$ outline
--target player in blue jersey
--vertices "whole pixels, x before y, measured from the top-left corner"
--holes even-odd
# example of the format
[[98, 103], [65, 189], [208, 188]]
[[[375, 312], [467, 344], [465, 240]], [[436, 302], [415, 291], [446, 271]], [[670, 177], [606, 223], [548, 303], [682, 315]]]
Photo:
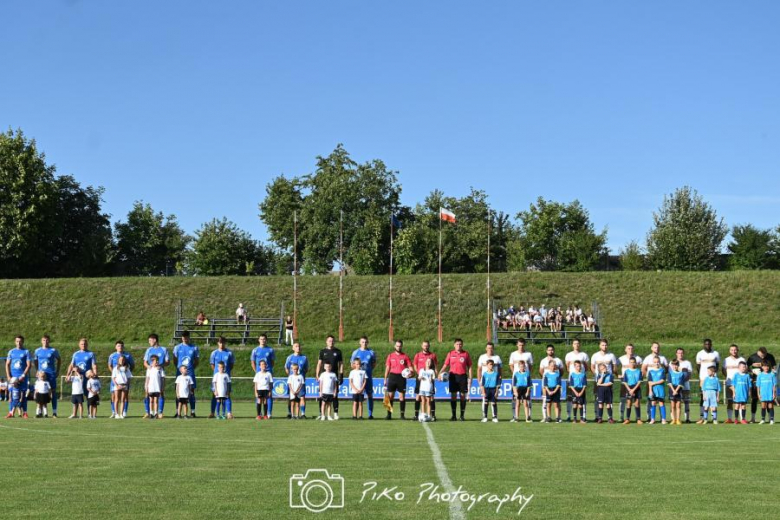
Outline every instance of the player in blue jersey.
[[71, 373], [72, 369], [76, 368], [82, 377], [83, 393], [87, 396], [87, 383], [88, 379], [85, 374], [89, 371], [93, 371], [97, 377], [97, 364], [95, 356], [93, 352], [89, 350], [88, 341], [86, 338], [80, 338], [79, 343], [79, 350], [74, 353], [71, 360], [67, 372]]
[[[196, 404], [195, 390], [197, 386], [197, 381], [195, 375], [195, 370], [199, 364], [200, 355], [198, 347], [190, 343], [190, 332], [184, 331], [181, 336], [182, 343], [174, 347], [173, 352], [174, 363], [179, 373], [181, 373], [181, 367], [186, 367], [186, 375], [190, 377], [192, 382], [192, 387], [188, 398], [191, 417], [196, 418], [195, 408]], [[177, 410], [176, 418], [179, 415]]]
[[520, 404], [523, 404], [525, 415], [525, 421], [528, 423], [532, 422], [530, 404], [531, 397], [530, 393], [532, 384], [530, 368], [523, 359], [516, 362], [517, 371], [513, 375], [514, 414], [513, 419], [509, 422], [515, 422], [519, 421], [519, 412]]
[[551, 411], [553, 404], [556, 411], [556, 419], [558, 423], [562, 422], [560, 415], [561, 378], [561, 376], [558, 365], [554, 360], [550, 360], [546, 368], [543, 373], [543, 379], [542, 383], [543, 389], [543, 393], [546, 398], [546, 417], [545, 422], [551, 422]]
[[362, 336], [359, 341], [359, 348], [353, 351], [350, 360], [350, 364], [356, 360], [360, 361], [360, 369], [366, 372], [366, 376], [365, 395], [367, 400], [368, 414], [368, 419], [373, 421], [373, 370], [376, 365], [377, 359], [374, 351], [369, 348], [369, 341], [366, 336]]
[[[127, 366], [132, 373], [135, 369], [135, 362], [132, 355], [124, 350], [125, 345], [122, 340], [115, 341], [115, 352], [109, 356], [107, 364], [109, 373], [112, 373], [114, 368], [119, 364], [119, 359], [124, 358]], [[109, 387], [111, 398], [111, 419], [120, 416], [126, 417], [128, 409], [129, 393], [129, 389], [127, 389], [124, 395], [123, 410], [118, 413], [116, 409], [117, 397], [116, 386], [112, 376]]]
[[756, 387], [758, 392], [758, 396], [761, 403], [761, 419], [760, 424], [765, 424], [767, 409], [769, 413], [770, 424], [774, 425], [774, 402], [776, 398], [776, 390], [777, 382], [776, 375], [771, 370], [772, 367], [768, 361], [763, 361], [761, 365], [761, 372], [756, 377]]
[[[295, 397], [300, 400], [295, 404], [299, 404], [300, 419], [306, 419], [305, 410], [306, 387], [305, 380], [309, 366], [307, 357], [301, 353], [301, 347], [299, 342], [295, 342], [292, 346], [293, 353], [287, 357], [284, 368], [288, 378], [294, 374], [293, 365], [298, 365], [298, 374], [304, 378], [304, 383]], [[292, 411], [288, 403], [288, 418], [292, 419]]]
[[492, 413], [492, 422], [496, 423], [499, 422], [497, 416], [497, 407], [498, 387], [500, 386], [501, 378], [500, 373], [496, 370], [495, 363], [491, 358], [487, 362], [487, 370], [482, 372], [480, 380], [480, 388], [483, 398], [482, 407], [483, 417], [482, 421], [483, 423], [488, 421], [487, 415], [488, 405], [490, 405]]
[[668, 377], [668, 385], [670, 392], [671, 414], [671, 425], [681, 425], [681, 406], [683, 399], [683, 393], [686, 373], [681, 370], [679, 360], [675, 359], [671, 362]]
[[597, 423], [603, 423], [603, 411], [606, 406], [608, 412], [608, 421], [610, 424], [614, 423], [613, 416], [613, 390], [614, 378], [613, 373], [608, 371], [606, 363], [599, 363], [597, 367], [599, 372], [596, 380], [597, 400], [598, 405], [597, 412]]
[[622, 375], [622, 383], [626, 409], [625, 408], [626, 415], [623, 424], [630, 424], [632, 407], [636, 412], [636, 423], [639, 425], [643, 424], [641, 417], [641, 393], [642, 371], [638, 366], [637, 357], [632, 355], [628, 361], [628, 368], [625, 368]]
[[50, 343], [50, 338], [47, 334], [41, 337], [41, 347], [35, 350], [34, 356], [36, 367], [36, 371], [41, 371], [44, 373], [52, 391], [52, 417], [57, 419], [58, 402], [57, 391], [57, 380], [61, 365], [61, 358], [57, 349], [51, 348]]
[[[227, 339], [222, 335], [218, 340], [218, 348], [211, 353], [209, 363], [214, 374], [219, 373], [219, 364], [224, 363], [225, 371], [229, 378], [232, 374], [232, 369], [235, 363], [235, 358], [233, 352], [227, 349]], [[219, 398], [224, 400], [224, 404], [228, 419], [232, 419], [232, 400], [228, 389], [227, 395]], [[215, 413], [218, 402], [216, 394], [213, 394], [211, 404], [211, 412], [208, 418], [215, 418]], [[212, 383], [212, 394], [214, 391], [214, 387]], [[230, 385], [229, 381], [227, 384]]]
[[752, 376], [748, 371], [746, 362], [742, 360], [739, 364], [737, 373], [733, 376], [731, 389], [736, 414], [735, 419], [735, 424], [748, 424], [746, 417], [746, 405], [750, 397], [753, 384]]
[[[273, 370], [275, 361], [275, 350], [267, 345], [267, 334], [261, 334], [258, 338], [258, 346], [253, 349], [250, 356], [250, 360], [254, 373], [260, 372], [260, 361], [266, 361], [267, 371], [273, 374]], [[271, 390], [266, 399], [266, 407], [268, 420], [272, 418], [273, 402], [273, 393]]]
[[696, 424], [706, 424], [708, 419], [707, 414], [711, 412], [713, 424], [717, 424], [717, 408], [720, 396], [721, 384], [716, 375], [717, 369], [717, 365], [712, 365], [707, 368], [707, 376], [702, 379], [701, 384], [702, 398], [704, 411], [704, 415]]
[[665, 426], [666, 422], [665, 396], [666, 376], [666, 369], [661, 363], [660, 356], [654, 355], [651, 359], [652, 366], [647, 370], [648, 384], [648, 391], [650, 398], [650, 420], [649, 424], [655, 424], [656, 412], [656, 407], [660, 407], [661, 421]]
[[578, 359], [573, 362], [573, 370], [570, 372], [568, 380], [567, 393], [571, 393], [572, 399], [571, 399], [573, 414], [573, 422], [577, 423], [577, 412], [579, 411], [580, 418], [579, 423], [586, 423], [584, 407], [586, 398], [587, 384], [587, 378], [586, 367], [581, 360]]
[[[17, 387], [21, 393], [21, 398], [18, 404], [22, 412], [23, 418], [28, 418], [27, 411], [27, 396], [29, 384], [28, 379], [32, 364], [29, 351], [24, 347], [24, 337], [18, 334], [15, 338], [15, 348], [11, 349], [8, 353], [5, 366], [6, 376], [10, 383], [11, 378], [16, 379]], [[13, 388], [9, 388], [9, 392], [13, 392]], [[13, 409], [9, 406], [9, 412]], [[13, 403], [9, 400], [9, 405]]]
[[[165, 392], [165, 368], [170, 364], [170, 360], [167, 348], [159, 345], [159, 336], [153, 333], [148, 336], [148, 342], [149, 346], [146, 351], [143, 359], [145, 370], [151, 368], [151, 356], [157, 356], [159, 365], [162, 375], [162, 381], [160, 395], [158, 399], [158, 411], [157, 418], [162, 419], [164, 416]], [[150, 414], [150, 410], [149, 397], [144, 398], [145, 413], [144, 418], [149, 418]]]

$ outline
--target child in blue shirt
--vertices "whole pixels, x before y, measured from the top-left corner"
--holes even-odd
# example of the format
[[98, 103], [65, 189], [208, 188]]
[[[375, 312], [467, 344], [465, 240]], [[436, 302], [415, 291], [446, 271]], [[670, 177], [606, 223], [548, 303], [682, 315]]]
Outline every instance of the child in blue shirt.
[[746, 405], [750, 396], [751, 391], [753, 384], [751, 375], [748, 371], [746, 361], [740, 361], [738, 368], [738, 372], [733, 376], [730, 388], [732, 392], [735, 414], [735, 424], [749, 424], [746, 420]]
[[656, 411], [656, 407], [660, 407], [661, 416], [662, 420], [662, 424], [666, 425], [665, 395], [666, 375], [664, 367], [660, 364], [660, 360], [659, 356], [653, 356], [652, 362], [653, 364], [652, 368], [647, 371], [648, 379], [648, 388], [650, 400], [650, 415], [651, 419], [649, 424], [655, 424]]
[[525, 421], [528, 423], [532, 422], [531, 415], [530, 406], [531, 374], [525, 362], [526, 361], [520, 360], [517, 365], [519, 370], [513, 376], [513, 391], [515, 398], [515, 417], [510, 422], [515, 422], [519, 420], [519, 414], [520, 404], [523, 404], [525, 415]]
[[714, 364], [708, 368], [708, 376], [703, 379], [701, 388], [703, 398], [704, 416], [696, 424], [706, 424], [708, 421], [708, 412], [712, 417], [712, 423], [717, 425], [717, 407], [719, 399], [719, 394], [721, 390], [721, 385], [716, 375], [716, 366]]
[[561, 423], [560, 410], [561, 380], [560, 373], [555, 362], [551, 360], [543, 376], [543, 392], [546, 397], [546, 411], [547, 413], [545, 422], [551, 422], [551, 409], [554, 404], [556, 413], [556, 422]]
[[13, 377], [9, 379], [9, 412], [6, 418], [13, 418], [17, 412], [20, 417], [23, 415], [22, 405], [23, 397], [24, 397], [22, 387], [21, 389], [21, 384], [17, 378]]
[[680, 362], [676, 359], [671, 362], [671, 368], [669, 372], [669, 382], [668, 384], [670, 392], [671, 412], [671, 424], [676, 425], [681, 425], [681, 405], [683, 397], [683, 392], [685, 380], [685, 373], [680, 370]]
[[614, 379], [612, 373], [607, 372], [606, 364], [602, 363], [598, 364], [599, 372], [596, 385], [598, 406], [596, 423], [603, 423], [603, 410], [606, 406], [608, 413], [608, 423], [614, 424], [612, 407], [613, 399], [613, 385]]
[[577, 423], [577, 415], [578, 409], [580, 414], [580, 423], [586, 423], [584, 409], [586, 396], [587, 384], [586, 374], [582, 369], [582, 362], [578, 360], [574, 362], [574, 371], [569, 375], [567, 391], [572, 393], [573, 421]]
[[761, 419], [760, 424], [765, 424], [767, 409], [769, 412], [770, 420], [770, 424], [774, 424], [774, 403], [776, 396], [776, 386], [777, 384], [776, 375], [770, 371], [770, 366], [767, 361], [763, 361], [761, 367], [762, 372], [757, 375], [756, 382], [756, 386], [761, 404]]
[[498, 423], [497, 412], [497, 388], [499, 380], [499, 374], [495, 370], [494, 361], [491, 359], [487, 361], [487, 371], [483, 372], [480, 383], [483, 399], [482, 408], [483, 416], [482, 423], [487, 422], [487, 412], [488, 404], [490, 404], [492, 412], [492, 422]]
[[641, 369], [637, 367], [637, 361], [635, 357], [631, 357], [629, 361], [629, 368], [625, 369], [622, 376], [622, 384], [625, 389], [626, 409], [626, 417], [623, 424], [629, 424], [631, 420], [632, 403], [636, 413], [636, 424], [640, 425], [644, 423], [641, 419], [641, 390], [642, 374]]

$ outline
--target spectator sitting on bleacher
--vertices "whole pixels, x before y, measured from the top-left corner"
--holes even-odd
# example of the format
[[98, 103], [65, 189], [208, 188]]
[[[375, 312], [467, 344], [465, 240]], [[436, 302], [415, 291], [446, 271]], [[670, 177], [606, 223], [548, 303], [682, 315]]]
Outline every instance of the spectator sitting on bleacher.
[[578, 305], [574, 305], [574, 323], [577, 324], [582, 324], [583, 315], [583, 311]]
[[246, 309], [243, 305], [243, 303], [239, 303], [239, 305], [235, 312], [237, 325], [238, 324], [242, 323], [246, 323], [247, 319], [247, 313]]
[[574, 313], [571, 306], [568, 306], [566, 312], [565, 316], [565, 320], [567, 324], [572, 324], [574, 321]]
[[595, 332], [595, 320], [592, 314], [585, 316], [584, 314], [581, 320], [584, 332]]
[[534, 330], [542, 331], [543, 329], [544, 319], [540, 313], [536, 313], [533, 317]]
[[199, 311], [195, 321], [195, 325], [201, 326], [202, 325], [206, 325], [208, 324], [208, 320], [204, 312], [203, 311]]

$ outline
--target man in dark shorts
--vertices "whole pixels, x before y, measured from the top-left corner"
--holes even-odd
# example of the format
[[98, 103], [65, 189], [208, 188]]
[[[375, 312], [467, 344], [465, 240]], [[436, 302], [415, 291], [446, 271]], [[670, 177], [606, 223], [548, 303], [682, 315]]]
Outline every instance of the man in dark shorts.
[[761, 366], [764, 361], [768, 362], [770, 367], [770, 372], [774, 371], [776, 365], [776, 361], [773, 355], [767, 351], [766, 347], [760, 347], [757, 352], [748, 357], [747, 362], [748, 368], [752, 375], [753, 384], [751, 388], [751, 422], [755, 423], [756, 413], [759, 401], [758, 396], [758, 390], [755, 384], [757, 376], [761, 371]]
[[[315, 375], [318, 379], [320, 375], [324, 370], [324, 364], [330, 364], [333, 372], [337, 375], [339, 387], [343, 382], [343, 358], [342, 351], [335, 347], [335, 337], [329, 334], [326, 339], [326, 347], [320, 351]], [[338, 419], [339, 402], [338, 395], [338, 387], [333, 400], [333, 406], [334, 418]]]
[[465, 422], [465, 412], [467, 399], [469, 399], [472, 375], [472, 362], [468, 352], [463, 349], [463, 340], [459, 338], [454, 341], [454, 350], [450, 351], [445, 359], [442, 369], [442, 373], [446, 372], [446, 367], [450, 367], [449, 378], [449, 387], [451, 402], [451, 410], [452, 412], [451, 421], [456, 421], [457, 398], [460, 393], [460, 420]]
[[385, 378], [386, 382], [386, 399], [388, 402], [388, 412], [386, 418], [388, 420], [392, 419], [392, 411], [394, 395], [396, 391], [399, 393], [399, 398], [401, 414], [401, 420], [405, 420], [405, 395], [407, 383], [406, 376], [402, 373], [408, 369], [413, 374], [412, 362], [406, 353], [403, 352], [403, 340], [397, 340], [394, 345], [394, 352], [390, 353], [386, 360]]
[[[414, 371], [419, 374], [420, 371], [426, 368], [427, 359], [432, 359], [432, 370], [436, 373], [438, 369], [438, 362], [436, 354], [430, 350], [430, 342], [426, 340], [422, 343], [420, 352], [416, 353], [413, 362]], [[420, 379], [417, 377], [415, 388], [416, 401], [415, 402], [415, 412], [414, 419], [418, 421], [421, 402], [420, 389]], [[433, 394], [430, 401], [431, 420], [436, 421], [435, 392], [435, 385], [431, 385]]]

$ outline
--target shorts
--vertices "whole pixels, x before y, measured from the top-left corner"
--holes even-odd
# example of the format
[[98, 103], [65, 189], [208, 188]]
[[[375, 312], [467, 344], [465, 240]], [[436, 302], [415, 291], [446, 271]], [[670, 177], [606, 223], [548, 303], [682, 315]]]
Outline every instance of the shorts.
[[598, 404], [613, 404], [613, 391], [612, 387], [597, 387], [597, 400]]
[[769, 399], [761, 399], [760, 402], [763, 403], [774, 403], [775, 401], [774, 399], [770, 397]]
[[560, 399], [561, 393], [560, 388], [553, 393], [547, 393], [546, 398], [548, 403], [560, 403]]
[[654, 394], [648, 397], [651, 402], [659, 402], [663, 403], [665, 400], [665, 394], [660, 395], [656, 395]]
[[[418, 395], [426, 395], [423, 393], [421, 393], [420, 389], [420, 385], [421, 381], [417, 378], [415, 385], [415, 393]], [[427, 394], [428, 397], [431, 397], [435, 395], [435, 384], [431, 384], [431, 389]], [[366, 389], [366, 391], [369, 387], [367, 384]]]
[[625, 397], [628, 401], [628, 399], [635, 400], [640, 400], [642, 399], [642, 395], [641, 388], [637, 388], [634, 392], [634, 393], [632, 397], [626, 389], [625, 394], [624, 398]]
[[466, 374], [454, 374], [450, 373], [449, 380], [449, 390], [453, 397], [458, 392], [465, 395], [469, 394], [468, 382], [468, 378]]
[[690, 389], [683, 389], [681, 393], [682, 393], [682, 398], [684, 402], [689, 402], [690, 400]]
[[387, 394], [392, 397], [397, 390], [401, 394], [405, 394], [407, 385], [407, 380], [400, 374], [390, 373], [387, 382]]
[[189, 398], [183, 398], [179, 397], [178, 399], [177, 397], [177, 403], [182, 404], [188, 404], [189, 402]]
[[493, 388], [485, 388], [485, 393], [484, 400], [488, 402], [494, 403], [497, 402], [497, 390], [494, 386]]
[[682, 391], [681, 391], [676, 394], [672, 392], [670, 392], [670, 402], [681, 402], [682, 400]]
[[292, 403], [300, 403], [300, 397], [290, 396], [289, 398], [289, 402]]
[[702, 392], [702, 396], [703, 406], [706, 408], [717, 408], [718, 405], [717, 400], [717, 392], [712, 390], [707, 390]]
[[270, 395], [270, 390], [257, 390], [258, 398], [268, 398]]
[[153, 393], [149, 393], [148, 396], [150, 398], [159, 398], [161, 394], [160, 392], [151, 392]]
[[49, 394], [38, 394], [35, 400], [37, 404], [41, 405], [45, 405], [50, 403], [51, 401], [51, 395]]
[[72, 395], [71, 399], [71, 403], [75, 405], [79, 405], [84, 403], [84, 398], [83, 394], [78, 394], [76, 395]]
[[418, 395], [422, 397], [429, 397], [429, 398], [434, 396], [434, 392], [432, 391], [418, 391]]
[[121, 390], [124, 391], [128, 390], [128, 385], [126, 384], [122, 385], [114, 385], [114, 387], [112, 391], [113, 392]]
[[323, 394], [321, 397], [321, 401], [325, 403], [330, 403], [334, 402], [334, 395], [330, 394]]
[[735, 403], [733, 404], [738, 404], [743, 405], [747, 404], [747, 399], [735, 398], [733, 402]]
[[[570, 391], [566, 394], [571, 396], [572, 404], [577, 405], [585, 405], [586, 403], [586, 398], [587, 392], [583, 392], [581, 396], [576, 396], [573, 391]], [[582, 389], [578, 389], [576, 390], [580, 390]]]
[[88, 405], [91, 406], [97, 406], [100, 404], [100, 400], [99, 396], [88, 397]]
[[516, 388], [515, 386], [517, 393], [517, 400], [520, 401], [530, 400], [528, 393], [529, 388], [526, 386], [517, 386]]
[[365, 397], [363, 393], [354, 393], [352, 397], [353, 402], [360, 403], [362, 403], [364, 401]]

